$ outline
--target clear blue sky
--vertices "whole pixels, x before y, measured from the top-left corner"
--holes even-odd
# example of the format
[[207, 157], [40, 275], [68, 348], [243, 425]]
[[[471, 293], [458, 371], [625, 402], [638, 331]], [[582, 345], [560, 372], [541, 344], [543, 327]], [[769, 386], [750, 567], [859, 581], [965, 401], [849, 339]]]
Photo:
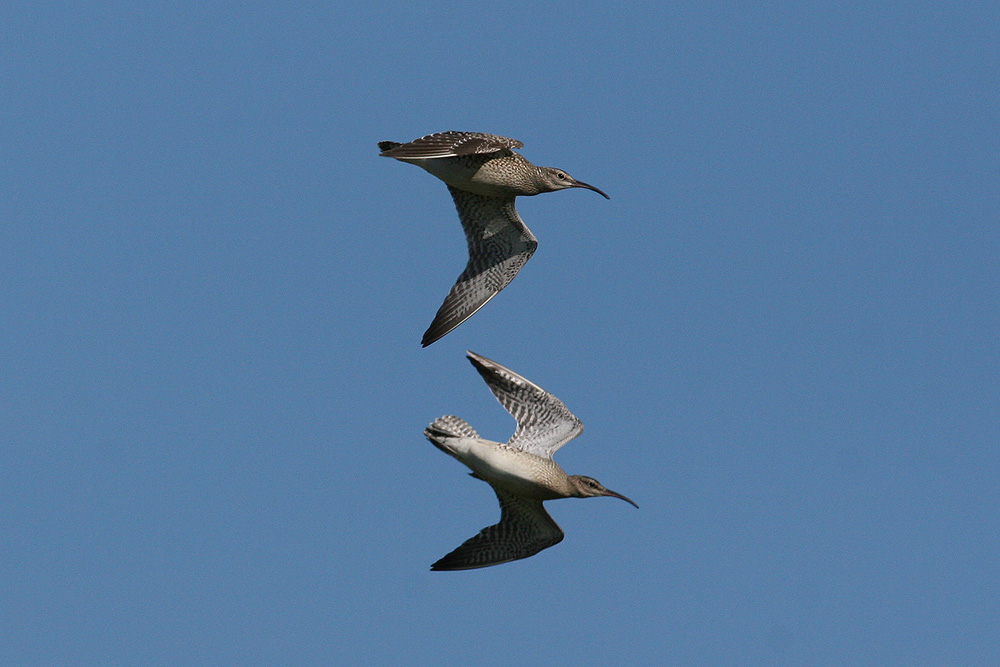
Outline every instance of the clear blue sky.
[[[994, 3], [602, 3], [8, 2], [0, 23], [0, 661], [3, 665], [991, 665], [1000, 653], [1000, 12]], [[555, 501], [547, 506], [568, 537], [534, 558], [474, 572], [431, 573], [428, 565], [499, 516], [491, 490], [423, 439], [422, 427], [444, 413], [460, 414], [490, 438], [506, 440], [514, 425], [463, 356], [467, 348], [507, 365], [562, 398], [587, 429], [555, 457], [568, 472], [590, 475], [638, 502], [640, 511], [614, 499]], [[533, 163], [562, 168], [612, 196], [574, 190], [518, 200], [540, 248], [511, 286], [463, 326], [425, 350], [418, 341], [466, 260], [463, 235], [443, 184], [416, 168], [378, 157], [376, 143], [455, 128], [520, 138]]]

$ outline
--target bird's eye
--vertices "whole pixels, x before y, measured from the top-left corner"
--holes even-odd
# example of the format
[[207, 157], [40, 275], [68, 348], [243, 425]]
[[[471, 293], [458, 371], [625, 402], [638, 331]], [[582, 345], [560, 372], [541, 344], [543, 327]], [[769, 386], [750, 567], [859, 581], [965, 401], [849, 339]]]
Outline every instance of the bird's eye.
[[560, 172], [558, 174], [557, 172], [557, 176], [560, 180], [564, 180], [567, 178], [565, 174]]

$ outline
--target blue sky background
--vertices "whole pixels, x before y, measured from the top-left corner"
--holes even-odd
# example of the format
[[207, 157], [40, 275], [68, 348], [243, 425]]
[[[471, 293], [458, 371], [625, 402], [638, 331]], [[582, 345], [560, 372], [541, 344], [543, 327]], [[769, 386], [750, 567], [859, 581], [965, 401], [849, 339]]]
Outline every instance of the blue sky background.
[[[0, 24], [0, 661], [7, 665], [622, 665], [990, 665], [1000, 656], [1000, 96], [1000, 15], [994, 2], [727, 3], [667, 3], [7, 2]], [[532, 559], [474, 572], [431, 573], [428, 565], [499, 516], [493, 493], [423, 439], [422, 427], [443, 413], [462, 415], [488, 437], [506, 440], [514, 425], [463, 356], [467, 348], [508, 365], [560, 397], [587, 426], [556, 460], [635, 499], [641, 510], [608, 498], [547, 504], [568, 537]], [[425, 350], [418, 340], [465, 262], [464, 239], [444, 185], [416, 168], [378, 157], [376, 143], [451, 129], [493, 132], [523, 140], [525, 157], [603, 188], [612, 200], [577, 190], [518, 200], [540, 248], [512, 285], [463, 326]]]

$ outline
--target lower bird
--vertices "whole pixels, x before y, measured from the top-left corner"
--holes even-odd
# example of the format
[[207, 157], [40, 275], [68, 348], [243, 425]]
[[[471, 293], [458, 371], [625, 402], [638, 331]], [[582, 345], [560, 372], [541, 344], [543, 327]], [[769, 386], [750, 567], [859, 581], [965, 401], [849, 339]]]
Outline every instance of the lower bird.
[[471, 469], [471, 476], [491, 484], [499, 501], [502, 515], [498, 524], [487, 527], [432, 565], [431, 570], [462, 570], [486, 567], [529, 557], [560, 542], [565, 535], [543, 507], [543, 501], [561, 498], [608, 496], [618, 498], [638, 507], [632, 500], [606, 488], [594, 478], [568, 474], [551, 459], [557, 450], [582, 432], [583, 424], [560, 400], [515, 372], [482, 356], [469, 352], [467, 356], [501, 404], [517, 421], [516, 431], [506, 444], [483, 439], [466, 421], [454, 416], [443, 416], [429, 425], [424, 432], [430, 442]]
[[509, 138], [483, 133], [449, 131], [425, 136], [405, 144], [388, 141], [378, 142], [381, 155], [419, 166], [446, 183], [455, 203], [468, 243], [469, 259], [466, 267], [449, 293], [422, 339], [422, 345], [426, 347], [450, 332], [470, 317], [511, 282], [536, 249], [537, 240], [515, 210], [515, 198], [570, 188], [590, 189], [609, 199], [601, 190], [571, 177], [563, 170], [533, 165], [513, 150], [523, 148], [522, 142]]

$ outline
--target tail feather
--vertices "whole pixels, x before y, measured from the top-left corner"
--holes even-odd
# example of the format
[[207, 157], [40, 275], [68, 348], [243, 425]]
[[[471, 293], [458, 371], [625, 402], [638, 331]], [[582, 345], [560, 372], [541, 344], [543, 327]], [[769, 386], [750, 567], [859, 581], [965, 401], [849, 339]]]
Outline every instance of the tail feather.
[[446, 415], [439, 418], [429, 425], [424, 432], [428, 439], [437, 444], [436, 439], [455, 437], [480, 438], [478, 434], [466, 421], [458, 417], [450, 415]]
[[378, 143], [378, 147], [383, 153], [397, 147], [403, 145], [398, 142], [386, 141], [382, 141]]

